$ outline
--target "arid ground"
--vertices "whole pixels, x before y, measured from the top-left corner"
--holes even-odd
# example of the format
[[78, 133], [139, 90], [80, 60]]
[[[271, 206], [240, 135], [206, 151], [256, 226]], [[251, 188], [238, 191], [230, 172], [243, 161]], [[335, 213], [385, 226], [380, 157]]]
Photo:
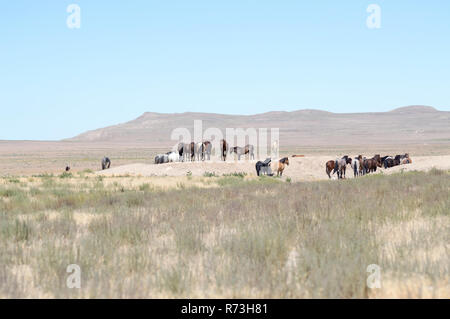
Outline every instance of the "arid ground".
[[[59, 174], [69, 165], [72, 172], [80, 172], [87, 169], [97, 171], [101, 169], [101, 159], [106, 155], [112, 160], [113, 173], [118, 166], [140, 164], [153, 165], [155, 154], [164, 153], [170, 150], [170, 144], [164, 148], [140, 143], [133, 143], [73, 142], [45, 142], [23, 141], [0, 141], [0, 176], [7, 176], [24, 175], [28, 176], [45, 173]], [[431, 157], [432, 161], [424, 165], [429, 168], [435, 165], [445, 168], [448, 162], [447, 158], [441, 157], [450, 155], [450, 144], [441, 144], [404, 144], [400, 145], [390, 144], [348, 145], [308, 146], [285, 146], [281, 145], [280, 156], [305, 155], [305, 159], [296, 160], [292, 159], [294, 163], [292, 167], [286, 171], [286, 176], [292, 174], [304, 177], [311, 175], [320, 178], [325, 177], [323, 160], [334, 159], [345, 154], [352, 156], [360, 154], [370, 157], [376, 154], [394, 155], [408, 153], [414, 158], [422, 158]], [[243, 161], [231, 167], [229, 170], [254, 172], [254, 166]], [[163, 165], [163, 169], [159, 167], [155, 168], [158, 175], [172, 175], [163, 171], [168, 167]], [[214, 171], [214, 165], [208, 165], [203, 167], [205, 171]], [[142, 171], [142, 175], [152, 175], [151, 169], [146, 166], [149, 173]], [[187, 173], [190, 164], [186, 164], [186, 169], [181, 172]], [[229, 162], [234, 162], [234, 158], [229, 156]], [[307, 163], [306, 167], [300, 166], [303, 162]], [[202, 167], [196, 163], [192, 167]]]
[[[412, 171], [404, 173], [371, 175], [355, 179], [307, 182], [291, 182], [287, 179], [248, 176], [244, 172], [224, 175], [149, 177], [130, 176], [112, 177], [98, 175], [90, 171], [56, 175], [44, 174], [31, 177], [5, 177], [0, 179], [0, 292], [1, 298], [64, 298], [68, 297], [87, 298], [233, 297], [304, 298], [449, 298], [450, 174], [448, 170], [431, 169], [427, 172]], [[77, 264], [81, 270], [81, 288], [67, 288], [67, 265]], [[381, 268], [381, 288], [369, 289], [367, 267], [374, 264]]]
[[[2, 142], [0, 146], [0, 250], [0, 297], [77, 298], [129, 297], [140, 298], [180, 297], [357, 298], [450, 298], [449, 260], [450, 226], [450, 153], [447, 145], [394, 145], [353, 148], [341, 147], [281, 149], [281, 155], [301, 154], [306, 156], [292, 159], [282, 178], [255, 177], [254, 161], [189, 163], [152, 164], [154, 154], [164, 150], [133, 145], [99, 145], [75, 142]], [[324, 167], [325, 161], [344, 154], [355, 155], [392, 154], [410, 152], [413, 163], [354, 179], [349, 168], [347, 180], [328, 180]], [[78, 264], [82, 272], [80, 289], [66, 287], [68, 264]], [[381, 268], [381, 289], [369, 289], [367, 267], [373, 263]], [[113, 164], [110, 170], [99, 171], [100, 161], [103, 155], [109, 155]], [[66, 165], [72, 166], [70, 173], [63, 173]]]
[[[72, 139], [55, 142], [23, 141], [0, 141], [0, 298], [108, 298], [202, 298], [235, 297], [248, 298], [450, 298], [450, 138], [449, 113], [423, 107], [408, 107], [385, 113], [339, 114], [309, 110], [294, 112], [275, 112], [252, 116], [229, 116], [190, 113], [170, 115], [147, 113], [131, 122], [82, 134]], [[281, 177], [256, 177], [255, 161], [235, 161], [231, 155], [226, 163], [214, 161], [208, 162], [153, 164], [155, 154], [168, 152], [175, 143], [167, 138], [172, 127], [187, 125], [198, 115], [209, 125], [221, 124], [245, 127], [251, 121], [262, 127], [280, 126], [280, 156], [288, 156], [291, 162]], [[325, 162], [346, 155], [352, 156], [394, 155], [410, 153], [412, 164], [402, 165], [354, 179], [349, 166], [346, 180], [329, 179], [325, 172]], [[77, 264], [81, 270], [81, 288], [69, 288], [67, 266]], [[371, 288], [367, 285], [369, 264], [379, 266], [381, 288]], [[103, 155], [112, 160], [111, 169], [100, 171]]]

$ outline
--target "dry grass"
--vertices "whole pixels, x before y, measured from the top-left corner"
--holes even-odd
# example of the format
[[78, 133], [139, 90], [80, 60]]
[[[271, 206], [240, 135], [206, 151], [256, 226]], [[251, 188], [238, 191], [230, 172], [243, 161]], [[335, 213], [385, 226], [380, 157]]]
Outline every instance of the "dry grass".
[[[354, 180], [289, 183], [273, 178], [257, 178], [245, 176], [222, 176], [149, 178], [129, 177], [97, 177], [88, 172], [66, 176], [7, 177], [0, 181], [0, 297], [119, 298], [197, 297], [288, 298], [375, 298], [382, 297], [449, 298], [450, 180], [448, 172], [431, 169], [429, 173], [417, 172], [389, 175], [374, 175]], [[81, 289], [66, 288], [66, 266], [77, 263], [82, 269]], [[368, 289], [366, 268], [370, 263], [381, 266], [382, 289]]]

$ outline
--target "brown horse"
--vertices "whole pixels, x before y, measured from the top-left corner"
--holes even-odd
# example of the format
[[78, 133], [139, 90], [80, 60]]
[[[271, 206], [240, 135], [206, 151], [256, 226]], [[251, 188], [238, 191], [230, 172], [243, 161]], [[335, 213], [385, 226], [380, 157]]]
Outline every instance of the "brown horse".
[[365, 157], [364, 159], [362, 155], [359, 155], [357, 158], [359, 162], [359, 175], [363, 175], [364, 171], [363, 162], [364, 164]]
[[279, 160], [274, 162], [275, 166], [274, 169], [274, 171], [276, 170], [277, 172], [277, 176], [279, 176], [281, 177], [285, 168], [286, 168], [286, 165], [289, 166], [289, 161], [288, 157], [285, 157]]
[[411, 157], [410, 159], [409, 154], [405, 154], [405, 157], [402, 159], [401, 160], [400, 164], [411, 164], [412, 162]]
[[221, 159], [224, 161], [226, 161], [227, 154], [228, 150], [228, 142], [227, 144], [226, 140], [222, 139], [220, 142]]
[[190, 160], [193, 161], [195, 160], [195, 156], [197, 147], [196, 143], [192, 142], [190, 144], [190, 158], [191, 156]]
[[380, 155], [378, 154], [373, 157], [374, 158], [364, 160], [364, 164], [363, 162], [364, 168], [364, 174], [365, 174], [378, 171], [377, 170], [377, 167], [381, 167], [382, 166], [381, 159]]
[[333, 175], [335, 172], [335, 163], [337, 163], [333, 160], [331, 160], [326, 163], [326, 173], [329, 177], [331, 180], [331, 176], [330, 174], [333, 170]]
[[382, 162], [380, 154], [375, 154], [377, 155], [374, 155], [373, 159], [375, 159], [377, 163], [377, 167], [382, 167]]

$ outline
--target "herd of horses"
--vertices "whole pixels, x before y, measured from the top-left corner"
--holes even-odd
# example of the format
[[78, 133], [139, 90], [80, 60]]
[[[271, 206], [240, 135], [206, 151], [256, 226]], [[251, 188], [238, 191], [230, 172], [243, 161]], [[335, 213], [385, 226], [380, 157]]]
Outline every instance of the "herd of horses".
[[326, 173], [330, 179], [332, 174], [338, 173], [337, 174], [338, 179], [346, 178], [345, 177], [347, 165], [349, 165], [353, 171], [355, 178], [359, 176], [365, 175], [374, 172], [376, 172], [378, 167], [384, 167], [385, 169], [396, 166], [404, 164], [408, 164], [413, 163], [408, 153], [407, 154], [392, 156], [384, 156], [382, 157], [378, 154], [371, 158], [367, 158], [360, 155], [358, 157], [352, 158], [346, 155], [341, 158], [331, 160], [326, 163]]
[[[325, 166], [327, 175], [331, 180], [331, 175], [336, 173], [339, 180], [340, 179], [346, 178], [346, 174], [347, 166], [350, 165], [355, 177], [362, 176], [371, 173], [376, 172], [378, 168], [384, 167], [386, 169], [399, 165], [413, 163], [408, 153], [394, 156], [387, 155], [382, 157], [378, 154], [370, 158], [363, 157], [362, 155], [352, 158], [347, 155], [337, 159], [327, 161]], [[158, 154], [155, 158], [155, 164], [160, 164], [172, 162], [195, 161], [201, 161], [210, 160], [212, 144], [208, 141], [197, 143], [179, 143], [177, 151], [173, 151], [163, 154]], [[263, 175], [273, 176], [272, 171], [276, 172], [278, 176], [282, 176], [283, 171], [289, 163], [288, 156], [272, 163], [270, 157], [263, 162], [259, 161], [255, 164], [256, 170], [258, 176]], [[247, 145], [244, 147], [229, 147], [228, 143], [223, 138], [220, 142], [221, 160], [226, 161], [227, 154], [236, 153], [239, 160], [242, 155], [248, 155], [251, 159], [255, 158], [253, 145]], [[104, 157], [101, 162], [102, 170], [110, 168], [111, 162], [108, 157]], [[66, 171], [70, 170], [70, 167], [66, 166]]]
[[[210, 160], [211, 158], [212, 145], [210, 141], [206, 141], [197, 143], [193, 142], [187, 143], [179, 143], [176, 151], [171, 151], [164, 154], [158, 154], [155, 158], [155, 164], [162, 164], [172, 162], [178, 162], [201, 161]], [[244, 147], [240, 147], [238, 146], [230, 148], [226, 140], [221, 139], [219, 149], [221, 160], [226, 161], [227, 154], [235, 153], [238, 157], [239, 161], [242, 155], [249, 155], [251, 159], [255, 158], [253, 145], [249, 144]]]

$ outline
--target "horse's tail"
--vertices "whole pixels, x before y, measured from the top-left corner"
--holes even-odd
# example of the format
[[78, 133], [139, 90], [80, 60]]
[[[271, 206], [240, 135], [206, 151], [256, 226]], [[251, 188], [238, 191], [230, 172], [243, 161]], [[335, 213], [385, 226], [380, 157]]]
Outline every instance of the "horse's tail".
[[333, 174], [337, 172], [338, 170], [338, 160], [336, 160], [335, 162], [334, 171], [333, 169]]
[[328, 164], [327, 162], [325, 166], [326, 170], [326, 174], [330, 177], [328, 178], [331, 178], [330, 171], [327, 164]]
[[256, 166], [257, 177], [258, 176], [260, 176], [261, 164], [259, 161], [258, 164], [257, 162], [255, 166]]

